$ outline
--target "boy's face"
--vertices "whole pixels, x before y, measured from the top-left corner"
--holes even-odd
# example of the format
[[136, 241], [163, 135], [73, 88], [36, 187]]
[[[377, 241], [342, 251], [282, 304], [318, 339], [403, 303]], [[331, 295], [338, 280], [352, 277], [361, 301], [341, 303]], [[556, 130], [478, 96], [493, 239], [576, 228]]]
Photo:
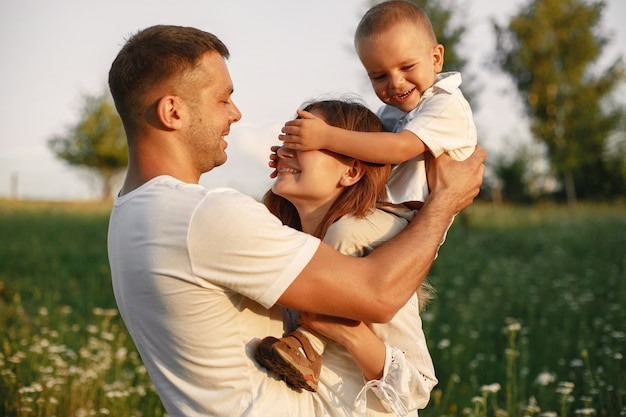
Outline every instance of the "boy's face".
[[414, 25], [408, 22], [400, 22], [377, 36], [359, 40], [357, 44], [357, 53], [368, 74], [376, 95], [385, 103], [406, 112], [413, 110], [418, 104], [424, 91], [433, 85], [436, 81], [436, 74], [442, 70], [444, 49], [442, 45], [433, 46], [431, 40]]

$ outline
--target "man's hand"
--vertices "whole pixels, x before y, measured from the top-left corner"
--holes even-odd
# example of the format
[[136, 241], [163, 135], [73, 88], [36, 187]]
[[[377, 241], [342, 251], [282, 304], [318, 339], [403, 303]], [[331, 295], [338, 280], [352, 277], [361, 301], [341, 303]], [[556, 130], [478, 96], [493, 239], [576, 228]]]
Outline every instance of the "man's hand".
[[484, 163], [486, 156], [486, 151], [478, 144], [475, 151], [470, 157], [463, 161], [455, 161], [448, 154], [443, 154], [437, 158], [432, 158], [428, 161], [428, 169], [427, 176], [431, 193], [427, 200], [436, 199], [443, 199], [442, 206], [451, 208], [458, 212], [471, 205], [473, 201], [478, 194], [482, 183], [485, 168]]
[[283, 134], [279, 135], [278, 139], [284, 142], [284, 146], [296, 150], [313, 150], [326, 149], [327, 144], [326, 139], [328, 135], [328, 131], [330, 126], [325, 123], [323, 119], [319, 118], [311, 113], [299, 109], [297, 112], [299, 118], [286, 122], [284, 126], [281, 130]]

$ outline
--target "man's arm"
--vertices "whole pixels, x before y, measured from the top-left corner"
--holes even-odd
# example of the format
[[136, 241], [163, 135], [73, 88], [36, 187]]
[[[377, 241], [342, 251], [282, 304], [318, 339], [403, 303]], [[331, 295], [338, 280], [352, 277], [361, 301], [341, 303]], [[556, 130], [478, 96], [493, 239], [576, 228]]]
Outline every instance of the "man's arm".
[[448, 155], [443, 155], [430, 163], [428, 175], [431, 193], [423, 207], [406, 229], [365, 257], [358, 258], [342, 255], [326, 244], [322, 243], [313, 257], [304, 269], [278, 300], [279, 304], [300, 310], [372, 322], [385, 322], [391, 319], [417, 289], [429, 271], [440, 243], [455, 214], [470, 205], [479, 192], [484, 170], [485, 152], [479, 145], [473, 155], [465, 161], [453, 161]]

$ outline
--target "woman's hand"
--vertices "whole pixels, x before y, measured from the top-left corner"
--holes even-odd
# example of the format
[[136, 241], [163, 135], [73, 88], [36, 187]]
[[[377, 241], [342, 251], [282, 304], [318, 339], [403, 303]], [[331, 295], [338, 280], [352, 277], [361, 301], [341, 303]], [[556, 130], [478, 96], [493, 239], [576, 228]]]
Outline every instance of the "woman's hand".
[[282, 146], [274, 145], [276, 146], [271, 146], [271, 152], [272, 152], [269, 157], [270, 161], [269, 160], [268, 166], [273, 169], [271, 173], [270, 174], [270, 178], [274, 178], [278, 175], [276, 170], [277, 166], [278, 154], [277, 155], [278, 149]]
[[317, 314], [313, 313], [301, 312], [301, 318], [304, 324], [309, 328], [321, 334], [327, 338], [333, 340], [342, 345], [347, 344], [349, 339], [355, 337], [361, 333], [365, 328], [367, 332], [372, 332], [363, 322], [354, 320]]
[[328, 338], [333, 340], [345, 347], [356, 363], [367, 380], [376, 380], [382, 378], [384, 368], [386, 352], [386, 345], [372, 331], [364, 322], [341, 318], [315, 314], [311, 313], [301, 312], [301, 318], [304, 325]]

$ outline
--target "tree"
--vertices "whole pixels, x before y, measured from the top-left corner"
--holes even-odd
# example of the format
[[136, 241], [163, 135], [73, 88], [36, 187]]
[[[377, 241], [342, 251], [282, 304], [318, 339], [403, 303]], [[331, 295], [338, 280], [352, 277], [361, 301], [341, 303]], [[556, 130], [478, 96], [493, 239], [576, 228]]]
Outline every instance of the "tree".
[[99, 96], [91, 96], [87, 95], [83, 97], [82, 113], [78, 122], [74, 125], [69, 127], [64, 135], [52, 137], [48, 142], [48, 146], [56, 156], [62, 159], [71, 166], [82, 167], [95, 174], [100, 182], [102, 199], [110, 199], [113, 183], [117, 175], [124, 171], [128, 162], [127, 145], [122, 123], [116, 111], [110, 95], [107, 91]]
[[462, 38], [466, 31], [465, 25], [457, 24], [453, 24], [454, 15], [452, 11], [459, 10], [455, 1], [425, 0], [410, 0], [415, 4], [422, 8], [431, 21], [438, 42], [444, 45], [445, 52], [444, 67], [444, 71], [463, 71], [468, 61], [459, 54], [459, 48]]
[[[604, 70], [597, 71], [596, 65], [608, 40], [598, 28], [605, 5], [604, 1], [570, 0], [532, 0], [522, 7], [517, 15], [512, 17], [507, 26], [501, 26], [493, 22], [497, 40], [496, 60], [501, 69], [511, 77], [521, 95], [529, 117], [531, 131], [536, 140], [545, 143], [552, 170], [563, 181], [568, 202], [574, 206], [578, 194], [587, 198], [598, 197], [599, 181], [603, 184], [624, 184], [623, 169], [626, 160], [621, 158], [622, 167], [609, 167], [603, 157], [612, 132], [616, 131], [625, 113], [623, 107], [607, 105], [611, 94], [624, 80], [624, 66], [620, 57]], [[615, 193], [624, 192], [624, 188], [609, 190]]]
[[491, 168], [498, 182], [497, 186], [498, 200], [516, 203], [526, 203], [530, 202], [530, 196], [528, 190], [528, 182], [526, 178], [529, 170], [529, 160], [528, 151], [522, 149], [515, 152], [504, 152], [491, 156], [487, 162]]

